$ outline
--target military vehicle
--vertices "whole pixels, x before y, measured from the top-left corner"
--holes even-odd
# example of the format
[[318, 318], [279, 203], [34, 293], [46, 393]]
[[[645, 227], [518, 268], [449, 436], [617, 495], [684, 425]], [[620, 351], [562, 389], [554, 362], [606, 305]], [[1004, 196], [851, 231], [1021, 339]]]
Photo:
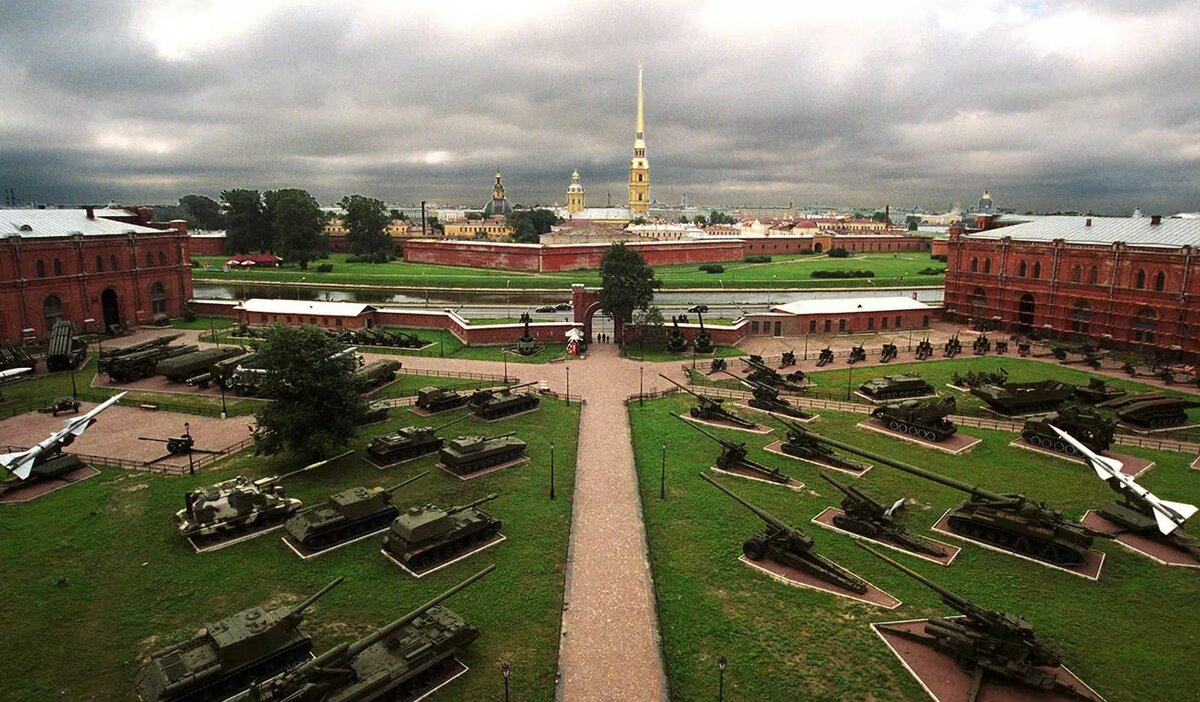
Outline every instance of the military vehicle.
[[[810, 419], [813, 415], [800, 407], [793, 405], [781, 397], [779, 389], [767, 384], [747, 379], [742, 381], [750, 384], [754, 396], [748, 400], [748, 404], [752, 407], [801, 419]], [[732, 377], [737, 378], [734, 374], [727, 371], [725, 372]]]
[[949, 528], [956, 533], [1000, 549], [1063, 567], [1075, 567], [1085, 563], [1087, 551], [1094, 538], [1111, 538], [1110, 534], [1091, 529], [1019, 493], [996, 493], [824, 436], [808, 432], [811, 437], [828, 445], [966, 493], [970, 497], [949, 511]]
[[403, 702], [424, 697], [462, 669], [454, 658], [480, 636], [478, 629], [453, 612], [437, 605], [495, 570], [492, 565], [384, 627], [356, 641], [342, 644], [327, 651], [315, 659], [294, 665], [278, 677], [257, 683], [227, 702]]
[[969, 371], [962, 375], [956, 371], [952, 374], [951, 383], [956, 386], [962, 388], [972, 388], [985, 385], [1002, 385], [1008, 382], [1008, 372], [1002, 368], [994, 372], [984, 371]]
[[912, 397], [935, 394], [935, 389], [920, 376], [909, 374], [901, 374], [899, 375], [890, 375], [872, 379], [860, 385], [858, 391], [874, 400], [895, 400]]
[[699, 329], [695, 336], [694, 343], [694, 349], [696, 353], [706, 354], [712, 352], [714, 347], [710, 333], [704, 328], [703, 316], [709, 309], [707, 305], [701, 304], [692, 307], [688, 311], [697, 315], [699, 324]]
[[975, 337], [973, 344], [973, 353], [978, 356], [985, 355], [991, 350], [991, 342], [985, 333], [981, 333]]
[[954, 336], [947, 340], [944, 346], [943, 352], [945, 357], [952, 358], [962, 352], [962, 345], [956, 332]]
[[151, 465], [176, 455], [188, 455], [193, 453], [216, 454], [222, 453], [219, 451], [195, 448], [195, 440], [185, 424], [185, 433], [181, 436], [165, 438], [138, 436], [139, 440], [148, 441], [166, 444], [167, 453], [154, 459], [146, 461], [144, 465]]
[[709, 397], [696, 392], [660, 373], [659, 376], [698, 399], [698, 404], [689, 409], [690, 416], [703, 420], [728, 422], [744, 428], [754, 428], [756, 424], [740, 417], [727, 410], [723, 406], [724, 400]]
[[835, 563], [814, 552], [815, 541], [802, 531], [775, 517], [723, 486], [706, 474], [701, 472], [700, 477], [751, 511], [766, 523], [766, 528], [762, 533], [743, 542], [743, 555], [751, 561], [759, 561], [765, 558], [785, 566], [808, 573], [835, 586], [861, 594], [867, 592], [869, 588], [867, 583]]
[[369, 362], [353, 372], [353, 381], [362, 390], [376, 387], [395, 380], [397, 372], [401, 369], [401, 362], [392, 360], [381, 359]]
[[226, 346], [208, 348], [167, 358], [157, 362], [155, 366], [155, 373], [162, 375], [172, 382], [182, 383], [190, 378], [210, 372], [211, 368], [220, 361], [242, 355], [246, 352], [239, 346]]
[[681, 353], [687, 350], [688, 343], [678, 325], [681, 317], [684, 322], [687, 321], [686, 316], [681, 315], [679, 316], [672, 316], [671, 320], [673, 327], [668, 335], [667, 344], [667, 351], [673, 353]]
[[440, 463], [459, 475], [464, 475], [508, 462], [524, 455], [527, 445], [525, 441], [515, 437], [515, 432], [494, 436], [477, 436], [473, 435], [459, 436], [446, 442], [439, 452]]
[[[258, 356], [258, 352], [247, 352], [243, 350], [241, 354], [216, 362], [209, 367], [208, 371], [192, 377], [185, 380], [185, 386], [206, 388], [213, 383], [220, 387], [231, 389], [235, 382], [240, 385], [242, 390], [239, 394], [256, 394], [258, 377], [250, 378], [243, 377], [235, 381], [234, 377], [238, 369], [245, 365], [248, 369]], [[241, 376], [259, 376], [264, 373], [250, 373], [244, 370]]]
[[1070, 443], [1063, 441], [1054, 428], [1067, 432], [1096, 453], [1104, 453], [1114, 441], [1115, 423], [1110, 419], [1088, 408], [1078, 405], [1069, 405], [1056, 412], [1026, 420], [1021, 435], [1026, 442], [1068, 455], [1078, 455], [1077, 450]]
[[904, 498], [899, 499], [889, 507], [872, 498], [859, 488], [842, 483], [822, 471], [819, 476], [844, 494], [841, 504], [842, 513], [834, 516], [832, 520], [835, 526], [849, 532], [888, 543], [903, 549], [939, 558], [946, 556], [946, 550], [937, 542], [915, 534], [896, 520], [895, 514], [904, 504]]
[[444, 446], [444, 440], [435, 433], [465, 419], [468, 415], [464, 415], [456, 419], [435, 427], [404, 427], [388, 434], [376, 435], [366, 449], [368, 455], [379, 463], [392, 464], [413, 459], [427, 454], [436, 452]]
[[134, 674], [134, 690], [141, 702], [204, 702], [222, 700], [245, 689], [257, 681], [272, 677], [311, 657], [312, 639], [299, 628], [304, 612], [323, 596], [343, 582], [340, 576], [295, 607], [281, 607], [268, 610], [259, 605], [206, 625], [199, 634], [187, 640], [152, 653], [148, 662]]
[[779, 367], [782, 368], [796, 365], [796, 356], [793, 350], [782, 352], [780, 360]]
[[427, 475], [426, 471], [390, 487], [354, 487], [334, 494], [325, 502], [302, 509], [289, 518], [284, 525], [285, 531], [298, 543], [308, 549], [322, 549], [388, 527], [400, 512], [393, 501], [395, 491]]
[[[736, 469], [746, 470], [763, 479], [782, 484], [787, 484], [791, 479], [777, 468], [771, 467], [748, 458], [748, 450], [744, 442], [735, 443], [721, 438], [692, 423], [687, 423], [691, 427], [719, 444], [723, 448], [715, 462], [716, 467], [727, 470]], [[682, 420], [682, 416], [671, 414]]]
[[196, 544], [209, 543], [240, 532], [265, 529], [283, 521], [302, 507], [300, 500], [287, 497], [281, 483], [288, 478], [319, 467], [353, 453], [349, 451], [339, 455], [278, 476], [271, 476], [253, 480], [240, 475], [211, 485], [185, 492], [185, 507], [173, 516], [179, 534]]
[[36, 368], [36, 362], [26, 349], [17, 342], [0, 341], [0, 370], [9, 370], [19, 368], [28, 368], [32, 370]]
[[1008, 351], [1008, 340], [1001, 339], [996, 341], [994, 346], [996, 354], [1006, 354]]
[[98, 362], [97, 371], [106, 375], [118, 382], [132, 382], [155, 374], [158, 363], [167, 359], [199, 351], [199, 345], [186, 345], [170, 346], [168, 342], [183, 335], [170, 335], [122, 349], [103, 352]]
[[428, 412], [434, 414], [457, 408], [467, 404], [469, 397], [450, 388], [427, 386], [419, 389], [415, 406]]
[[540, 406], [540, 398], [535, 394], [527, 392], [519, 393], [513, 391], [536, 385], [536, 381], [492, 390], [479, 390], [472, 394], [468, 402], [468, 406], [475, 415], [484, 419], [494, 419], [512, 415], [532, 410]]
[[58, 320], [52, 326], [46, 358], [46, 366], [48, 371], [52, 372], [68, 370], [78, 367], [86, 357], [88, 344], [85, 340], [75, 336], [75, 328], [72, 322], [64, 320]]
[[898, 347], [893, 343], [884, 343], [881, 349], [880, 363], [887, 363], [895, 359], [898, 355]]
[[1029, 414], [1054, 410], [1072, 398], [1074, 386], [1055, 380], [1043, 380], [1028, 382], [1013, 382], [1000, 385], [983, 385], [971, 387], [971, 393], [980, 398], [994, 411], [1007, 415]]
[[44, 414], [48, 413], [55, 417], [65, 413], [78, 414], [82, 403], [70, 396], [57, 397], [50, 405], [39, 409], [38, 412]]
[[97, 421], [96, 416], [119, 401], [127, 393], [119, 393], [82, 415], [65, 420], [61, 429], [36, 445], [26, 450], [0, 454], [0, 465], [14, 476], [0, 484], [0, 491], [5, 491], [37, 481], [62, 477], [82, 467], [83, 463], [75, 455], [62, 453], [63, 448], [68, 446], [89, 427]]
[[383, 542], [385, 552], [406, 567], [414, 571], [422, 571], [453, 558], [493, 538], [500, 532], [502, 522], [478, 507], [499, 497], [495, 492], [467, 504], [443, 508], [429, 504], [411, 507], [396, 517], [390, 526]]
[[1100, 403], [1096, 407], [1115, 409], [1118, 418], [1135, 426], [1152, 429], [1168, 428], [1183, 425], [1188, 421], [1187, 409], [1200, 406], [1200, 402], [1154, 393], [1149, 393], [1118, 398]]
[[819, 368], [834, 362], [834, 353], [831, 348], [827, 347], [819, 351], [819, 356], [816, 364]]
[[847, 361], [848, 364], [854, 364], [854, 363], [866, 360], [866, 352], [864, 347], [860, 344], [854, 346], [850, 351]]
[[781, 444], [781, 450], [786, 454], [853, 472], [861, 472], [867, 470], [867, 465], [845, 457], [837, 453], [827, 446], [809, 437], [807, 430], [799, 424], [776, 418], [780, 423], [784, 425], [787, 430], [786, 440]]
[[956, 433], [957, 427], [946, 417], [956, 410], [956, 400], [951, 396], [940, 398], [932, 398], [924, 400], [909, 400], [894, 404], [883, 405], [873, 409], [870, 414], [891, 430], [908, 434], [925, 440], [939, 442], [947, 439]]
[[524, 330], [522, 336], [518, 338], [517, 343], [513, 346], [507, 349], [511, 351], [523, 356], [531, 356], [541, 351], [543, 347], [530, 332], [530, 326], [532, 318], [527, 311], [521, 315], [520, 320], [524, 325]]
[[919, 342], [915, 350], [915, 355], [918, 360], [925, 360], [933, 356], [933, 347], [927, 336], [926, 338]]
[[715, 358], [711, 361], [709, 370], [707, 371], [707, 375], [712, 375], [718, 372], [725, 371], [728, 369], [728, 364], [725, 358]]
[[860, 547], [939, 594], [941, 601], [964, 616], [951, 618], [934, 617], [927, 620], [923, 634], [884, 624], [876, 626], [886, 633], [923, 645], [954, 659], [959, 668], [973, 675], [974, 679], [968, 702], [976, 702], [985, 679], [1017, 683], [1074, 699], [1094, 702], [1095, 698], [1061, 681], [1051, 669], [1061, 666], [1061, 656], [1044, 643], [1038, 641], [1031, 625], [1014, 615], [983, 608], [939, 586], [912, 570], [860, 543]]
[[747, 365], [747, 378], [752, 381], [767, 384], [783, 390], [797, 392], [802, 391], [803, 387], [799, 385], [805, 378], [803, 371], [797, 370], [790, 373], [785, 376], [776, 370], [769, 367], [756, 355], [742, 361]]
[[1098, 403], [1126, 396], [1127, 392], [1107, 384], [1103, 378], [1091, 378], [1087, 385], [1076, 385], [1074, 389], [1074, 395], [1076, 399], [1090, 403]]

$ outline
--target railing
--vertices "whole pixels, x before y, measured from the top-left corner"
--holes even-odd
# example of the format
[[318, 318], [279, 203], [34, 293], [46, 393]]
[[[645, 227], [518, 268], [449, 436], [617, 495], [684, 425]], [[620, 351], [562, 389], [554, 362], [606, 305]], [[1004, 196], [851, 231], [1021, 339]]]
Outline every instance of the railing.
[[466, 379], [494, 381], [499, 382], [506, 382], [510, 384], [518, 384], [520, 379], [510, 375], [507, 379], [503, 375], [485, 373], [419, 369], [403, 368], [396, 370], [397, 374], [408, 375], [415, 375], [435, 377], [461, 378]]
[[[165, 400], [126, 397], [118, 401], [118, 405], [130, 407], [152, 406], [158, 410], [209, 417], [220, 417], [222, 412], [220, 407]], [[39, 410], [51, 405], [60, 395], [11, 401], [0, 407], [0, 420]], [[106, 393], [84, 389], [76, 392], [76, 399], [84, 402], [101, 403], [110, 399], [116, 392]], [[226, 417], [247, 416], [255, 413], [255, 408], [243, 406], [239, 407], [235, 406], [227, 409]]]
[[640, 400], [646, 400], [659, 399], [671, 396], [681, 392], [679, 388], [675, 387], [671, 387], [663, 390], [652, 389], [651, 391], [629, 395], [625, 399], [626, 404]]
[[[102, 456], [73, 452], [65, 452], [76, 457], [85, 463], [153, 473], [172, 475], [182, 475], [188, 473], [190, 469], [198, 469], [246, 448], [254, 443], [253, 437], [249, 437], [215, 453], [206, 453], [192, 459], [191, 465], [175, 465], [133, 460], [109, 456]], [[8, 446], [2, 449], [6, 452], [22, 452], [28, 450], [28, 447]], [[186, 453], [181, 456], [186, 457]]]

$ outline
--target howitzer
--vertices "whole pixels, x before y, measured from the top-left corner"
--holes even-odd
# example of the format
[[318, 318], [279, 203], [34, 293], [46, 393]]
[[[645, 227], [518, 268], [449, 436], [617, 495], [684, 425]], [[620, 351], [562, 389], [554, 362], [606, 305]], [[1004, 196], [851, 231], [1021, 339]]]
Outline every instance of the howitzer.
[[905, 504], [902, 498], [889, 507], [879, 502], [858, 488], [838, 481], [822, 471], [819, 476], [843, 493], [844, 497], [841, 503], [843, 514], [834, 516], [833, 521], [836, 526], [850, 532], [878, 540], [889, 541], [903, 548], [936, 557], [944, 557], [947, 553], [937, 543], [914, 534], [895, 519], [895, 513]]
[[766, 383], [748, 378], [743, 379], [726, 370], [726, 374], [751, 386], [754, 397], [748, 400], [748, 404], [752, 407], [770, 412], [783, 414], [801, 419], [809, 419], [814, 416], [805, 410], [793, 405], [781, 397], [779, 389]]
[[928, 337], [927, 337], [917, 344], [915, 355], [918, 360], [924, 360], [932, 356], [933, 352], [933, 347]]
[[755, 424], [736, 415], [723, 408], [723, 400], [712, 398], [694, 391], [664, 375], [659, 374], [659, 376], [686, 392], [699, 399], [699, 404], [689, 409], [689, 414], [696, 419], [724, 420], [745, 428], [754, 428]]
[[844, 457], [834, 451], [829, 447], [812, 438], [802, 426], [776, 416], [776, 420], [786, 428], [787, 436], [781, 447], [782, 451], [789, 455], [853, 472], [864, 472], [868, 466]]
[[803, 388], [796, 383], [805, 377], [803, 371], [795, 371], [786, 378], [776, 370], [768, 366], [757, 356], [753, 356], [749, 359], [742, 360], [749, 367], [746, 371], [748, 380], [765, 383], [775, 387], [792, 391], [799, 391]]
[[1094, 538], [1113, 538], [1112, 534], [1092, 529], [1018, 493], [996, 493], [872, 452], [802, 429], [811, 437], [828, 445], [966, 493], [970, 497], [949, 511], [948, 520], [951, 530], [961, 535], [1016, 554], [1068, 568], [1082, 565]]
[[[718, 468], [727, 469], [742, 468], [773, 482], [784, 484], [789, 482], [790, 478], [777, 468], [770, 467], [748, 458], [748, 450], [745, 443], [737, 443], [723, 439], [705, 430], [694, 423], [686, 422], [691, 427], [719, 444], [722, 450], [715, 462]], [[676, 417], [683, 420], [680, 415], [672, 413]]]
[[762, 534], [748, 539], [743, 543], [743, 553], [749, 560], [756, 561], [768, 558], [778, 563], [806, 572], [834, 585], [860, 594], [868, 591], [868, 584], [853, 574], [845, 570], [833, 562], [813, 552], [814, 540], [802, 531], [779, 519], [728, 489], [706, 474], [701, 473], [700, 477], [748, 509], [761, 519], [768, 526]]
[[1061, 694], [1073, 699], [1095, 701], [1094, 697], [1060, 680], [1051, 669], [1061, 667], [1061, 657], [1056, 651], [1038, 640], [1032, 626], [1017, 616], [984, 608], [942, 587], [886, 556], [859, 542], [858, 546], [936, 592], [945, 604], [964, 616], [960, 618], [933, 617], [927, 620], [924, 633], [886, 625], [877, 625], [885, 632], [929, 647], [955, 659], [959, 667], [972, 673], [974, 680], [967, 702], [976, 702], [985, 677], [989, 675]]

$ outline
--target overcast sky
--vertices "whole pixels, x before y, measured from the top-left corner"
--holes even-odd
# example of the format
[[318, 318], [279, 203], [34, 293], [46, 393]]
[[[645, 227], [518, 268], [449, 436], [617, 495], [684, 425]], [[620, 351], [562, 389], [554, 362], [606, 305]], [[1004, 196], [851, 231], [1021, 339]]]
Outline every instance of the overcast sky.
[[451, 0], [445, 2], [55, 1], [18, 0], [0, 4], [0, 184], [25, 202], [170, 202], [191, 191], [216, 197], [223, 188], [303, 187], [327, 204], [353, 192], [397, 202], [485, 203], [495, 169], [502, 169], [511, 200], [523, 204], [564, 202], [571, 169], [579, 168], [590, 206], [623, 202], [633, 137], [637, 59], [646, 62], [646, 138], [655, 200], [675, 205], [686, 192], [691, 204], [833, 204], [944, 209], [956, 200], [972, 204], [986, 187], [1003, 208], [1108, 212], [1200, 210], [1200, 2], [853, 2], [547, 2]]

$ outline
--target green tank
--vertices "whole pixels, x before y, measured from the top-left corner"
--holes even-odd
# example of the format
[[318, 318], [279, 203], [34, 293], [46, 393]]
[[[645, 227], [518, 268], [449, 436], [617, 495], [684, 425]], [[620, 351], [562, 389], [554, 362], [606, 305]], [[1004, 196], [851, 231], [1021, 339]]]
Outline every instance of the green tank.
[[900, 374], [898, 375], [889, 375], [872, 379], [860, 385], [858, 390], [865, 395], [875, 400], [895, 400], [912, 397], [935, 394], [934, 388], [920, 376], [909, 374]]
[[390, 487], [355, 487], [333, 494], [326, 502], [303, 509], [293, 515], [285, 524], [285, 529], [292, 538], [306, 548], [313, 549], [325, 548], [387, 527], [399, 515], [399, 510], [393, 503], [394, 492], [426, 475], [427, 471]]
[[430, 413], [439, 413], [460, 407], [467, 404], [469, 397], [449, 388], [428, 386], [420, 388], [415, 405], [420, 408]]
[[931, 441], [943, 441], [956, 433], [957, 427], [946, 417], [956, 410], [956, 402], [954, 397], [948, 396], [939, 399], [909, 400], [894, 404], [883, 405], [872, 410], [870, 414], [891, 430], [906, 433], [919, 438]]
[[360, 389], [366, 389], [376, 387], [395, 380], [397, 371], [401, 368], [402, 364], [397, 361], [382, 359], [370, 362], [354, 371], [353, 380]]
[[209, 624], [197, 635], [185, 641], [154, 652], [134, 676], [134, 692], [142, 702], [215, 702], [243, 690], [256, 681], [269, 678], [311, 657], [312, 638], [299, 629], [304, 611], [344, 580], [339, 577], [294, 608], [284, 607], [268, 610], [259, 605]]
[[1007, 383], [1000, 385], [984, 385], [971, 388], [971, 393], [984, 401], [992, 409], [1004, 415], [1016, 415], [1050, 411], [1058, 408], [1073, 397], [1074, 386], [1055, 380], [1038, 381], [1015, 383]]
[[1077, 405], [1070, 405], [1060, 410], [1041, 417], [1032, 418], [1026, 421], [1022, 430], [1022, 438], [1028, 443], [1068, 455], [1078, 455], [1078, 450], [1059, 436], [1054, 430], [1054, 426], [1069, 434], [1096, 453], [1104, 453], [1114, 441], [1115, 423], [1110, 419], [1091, 409]]
[[162, 375], [172, 382], [184, 382], [191, 378], [210, 372], [211, 368], [218, 362], [244, 354], [244, 350], [237, 346], [224, 346], [226, 347], [207, 348], [158, 361], [155, 367], [155, 373]]
[[1116, 409], [1116, 414], [1119, 419], [1139, 427], [1157, 429], [1181, 426], [1189, 420], [1185, 410], [1200, 406], [1200, 402], [1153, 393], [1120, 398], [1097, 405]]
[[1073, 389], [1076, 399], [1091, 403], [1099, 403], [1125, 396], [1127, 392], [1109, 385], [1101, 378], [1091, 378], [1087, 385], [1078, 385]]
[[538, 407], [541, 399], [535, 394], [527, 392], [519, 393], [514, 391], [519, 389], [536, 385], [536, 381], [495, 390], [484, 390], [476, 391], [471, 397], [468, 404], [474, 414], [485, 419], [494, 419], [532, 410]]
[[513, 460], [525, 454], [527, 443], [515, 436], [515, 432], [491, 437], [471, 435], [459, 436], [446, 442], [439, 452], [440, 462], [458, 475], [464, 475]]
[[469, 415], [465, 415], [454, 420], [435, 427], [404, 427], [394, 432], [374, 437], [366, 450], [369, 456], [380, 463], [389, 464], [410, 460], [440, 450], [444, 444], [444, 440], [437, 436], [437, 432], [465, 419]]
[[383, 542], [383, 549], [397, 561], [414, 571], [422, 571], [453, 558], [459, 554], [485, 542], [500, 532], [503, 522], [478, 507], [498, 497], [497, 492], [464, 505], [442, 508], [429, 504], [411, 507], [393, 521]]
[[340, 644], [312, 660], [295, 665], [276, 678], [255, 684], [227, 702], [402, 702], [423, 697], [463, 668], [454, 658], [479, 637], [478, 629], [439, 604], [493, 571], [494, 565], [488, 567], [391, 623], [356, 641]]
[[48, 371], [52, 372], [68, 370], [75, 368], [85, 359], [88, 345], [86, 341], [75, 336], [75, 328], [72, 322], [64, 320], [58, 320], [52, 327], [46, 358], [46, 366]]

